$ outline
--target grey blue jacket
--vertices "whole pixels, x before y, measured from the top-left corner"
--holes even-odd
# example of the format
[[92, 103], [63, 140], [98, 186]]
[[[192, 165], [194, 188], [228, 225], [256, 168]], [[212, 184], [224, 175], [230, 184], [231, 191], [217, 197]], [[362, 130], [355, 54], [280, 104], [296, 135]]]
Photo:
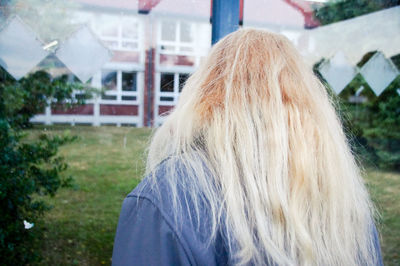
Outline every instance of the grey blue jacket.
[[[209, 230], [209, 217], [206, 206], [201, 209], [199, 219], [192, 219], [196, 216], [187, 199], [184, 189], [178, 187], [178, 194], [182, 202], [189, 204], [189, 208], [182, 207], [182, 214], [175, 220], [172, 211], [171, 193], [164, 183], [165, 170], [162, 164], [156, 173], [157, 180], [159, 180], [159, 191], [155, 192], [149, 185], [149, 181], [146, 177], [125, 199], [123, 203], [116, 234], [112, 259], [112, 265], [116, 266], [125, 265], [205, 265], [209, 266], [218, 265], [230, 265], [235, 264], [229, 259], [228, 250], [223, 232], [216, 236], [216, 240], [210, 244], [207, 242]], [[374, 227], [375, 243], [375, 250], [378, 254], [382, 265], [379, 242], [376, 230]], [[185, 178], [184, 173], [180, 172], [181, 178]]]

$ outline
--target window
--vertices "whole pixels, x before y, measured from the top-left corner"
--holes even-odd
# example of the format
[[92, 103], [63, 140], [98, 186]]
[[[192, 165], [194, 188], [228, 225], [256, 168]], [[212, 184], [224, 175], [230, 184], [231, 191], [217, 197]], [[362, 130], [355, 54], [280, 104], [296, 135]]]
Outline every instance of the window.
[[161, 103], [170, 105], [172, 104], [176, 104], [177, 101], [184, 85], [190, 74], [186, 73], [160, 73], [160, 79], [158, 95], [158, 99]]
[[161, 76], [161, 83], [160, 88], [161, 92], [173, 92], [174, 90], [174, 74], [168, 73], [162, 73]]
[[192, 24], [191, 24], [187, 22], [181, 22], [180, 27], [180, 41], [182, 42], [186, 42], [188, 43], [193, 42], [193, 35]]
[[105, 91], [101, 98], [104, 100], [108, 100], [120, 102], [136, 102], [138, 99], [138, 87], [137, 89], [138, 72], [134, 71], [114, 70], [103, 70], [101, 78], [102, 86]]
[[135, 72], [122, 72], [122, 91], [136, 91], [137, 75], [137, 73]]
[[179, 74], [179, 92], [181, 92], [185, 83], [189, 76], [189, 74]]
[[107, 90], [117, 90], [117, 72], [115, 71], [103, 70], [102, 73], [102, 86]]
[[126, 17], [118, 16], [104, 15], [99, 17], [96, 25], [96, 31], [100, 37], [109, 48], [115, 50], [120, 50], [135, 51], [139, 50], [139, 27], [140, 29], [139, 20], [135, 17]]
[[176, 22], [168, 21], [166, 21], [162, 23], [162, 35], [161, 39], [164, 41], [172, 41], [172, 42], [176, 41], [176, 29], [177, 25]]
[[192, 54], [194, 51], [195, 42], [194, 37], [194, 24], [186, 21], [177, 21], [165, 20], [161, 22], [161, 26], [160, 47], [162, 52], [170, 53], [187, 54]]

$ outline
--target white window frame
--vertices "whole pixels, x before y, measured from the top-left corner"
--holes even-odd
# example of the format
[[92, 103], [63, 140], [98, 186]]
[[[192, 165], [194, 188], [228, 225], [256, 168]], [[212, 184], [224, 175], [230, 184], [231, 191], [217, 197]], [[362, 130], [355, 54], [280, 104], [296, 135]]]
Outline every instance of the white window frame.
[[[141, 19], [137, 16], [133, 16], [131, 15], [127, 16], [119, 15], [118, 16], [106, 15], [111, 18], [116, 20], [117, 36], [108, 36], [103, 34], [101, 26], [102, 22], [95, 20], [94, 27], [93, 27], [95, 31], [101, 40], [105, 42], [115, 42], [118, 43], [116, 47], [111, 46], [106, 43], [106, 46], [113, 50], [122, 51], [134, 51], [141, 52], [143, 48], [142, 49], [143, 37], [143, 24]], [[138, 34], [137, 38], [130, 38], [122, 37], [123, 29], [123, 24], [124, 19], [129, 19], [137, 23], [137, 30]], [[135, 48], [127, 48], [122, 46], [122, 42], [128, 42], [135, 43], [137, 47]]]
[[[158, 33], [157, 42], [158, 50], [160, 54], [179, 55], [186, 55], [191, 56], [196, 55], [196, 52], [195, 23], [189, 21], [181, 20], [163, 19], [159, 21], [158, 28], [159, 28]], [[171, 41], [163, 40], [162, 37], [162, 32], [163, 22], [170, 22], [174, 23], [175, 29], [175, 40]], [[186, 42], [180, 41], [180, 36], [182, 23], [188, 23], [193, 34], [193, 40], [190, 42]], [[163, 46], [170, 46], [174, 47], [174, 51], [170, 51], [162, 49]], [[190, 48], [192, 51], [181, 51], [181, 48]]]
[[[112, 100], [104, 99], [100, 96], [99, 100], [101, 104], [120, 104], [135, 105], [139, 105], [142, 101], [142, 95], [141, 90], [143, 86], [142, 82], [143, 82], [144, 73], [143, 70], [135, 69], [124, 69], [118, 68], [104, 67], [100, 73], [100, 87], [102, 87], [102, 73], [104, 70], [109, 71], [117, 72], [117, 81], [116, 86], [117, 84], [116, 90], [107, 90], [103, 93], [108, 96], [116, 96], [116, 100]], [[136, 91], [122, 91], [122, 72], [136, 72]], [[122, 100], [122, 96], [135, 96], [137, 100]]]
[[[166, 106], [174, 106], [177, 104], [181, 92], [179, 92], [179, 75], [181, 74], [185, 74], [189, 75], [192, 73], [188, 71], [163, 71], [161, 72], [156, 73], [156, 97], [155, 102], [158, 107], [159, 105]], [[161, 89], [161, 74], [165, 74], [173, 74], [174, 76], [174, 87], [173, 92], [162, 92]], [[162, 102], [161, 97], [172, 97], [174, 101], [163, 101]]]

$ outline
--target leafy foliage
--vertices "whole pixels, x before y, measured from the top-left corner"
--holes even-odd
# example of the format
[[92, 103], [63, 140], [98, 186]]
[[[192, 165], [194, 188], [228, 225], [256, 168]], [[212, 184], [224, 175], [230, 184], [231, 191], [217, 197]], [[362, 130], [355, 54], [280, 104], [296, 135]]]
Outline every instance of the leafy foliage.
[[391, 7], [396, 6], [400, 4], [400, 0], [349, 0], [347, 1], [332, 1], [322, 7], [315, 10], [314, 15], [321, 23], [323, 25], [341, 21], [380, 10]]
[[[400, 76], [397, 77], [385, 90], [379, 97], [377, 97], [362, 76], [359, 74], [349, 83], [339, 96], [335, 96], [329, 89], [329, 85], [318, 72], [318, 67], [324, 60], [314, 65], [314, 71], [326, 86], [337, 103], [338, 110], [342, 118], [342, 122], [349, 136], [350, 141], [355, 151], [366, 164], [373, 164], [382, 168], [400, 170], [400, 96], [398, 91], [400, 88]], [[364, 88], [358, 97], [364, 98], [365, 102], [353, 103], [349, 101], [350, 97], [354, 96], [361, 87]], [[358, 66], [362, 66], [375, 52], [370, 52], [359, 62]]]
[[[7, 118], [9, 123], [13, 126], [22, 127], [31, 127], [29, 120], [36, 114], [44, 112], [46, 106], [50, 103], [53, 107], [62, 105], [65, 108], [70, 108], [76, 105], [83, 104], [85, 100], [91, 97], [97, 91], [83, 83], [75, 82], [68, 82], [68, 76], [64, 75], [54, 79], [46, 71], [38, 71], [17, 82], [4, 70], [0, 68], [0, 80], [1, 100], [4, 105], [3, 114]], [[74, 92], [79, 91], [85, 97], [75, 98]]]
[[68, 106], [78, 104], [83, 100], [74, 100], [73, 91], [83, 89], [83, 85], [68, 83], [65, 77], [53, 79], [46, 72], [40, 71], [18, 81], [13, 80], [5, 71], [0, 69], [0, 214], [0, 265], [20, 265], [29, 263], [39, 258], [30, 244], [36, 234], [40, 233], [35, 228], [27, 230], [24, 223], [34, 223], [49, 207], [42, 201], [40, 196], [45, 195], [54, 196], [59, 188], [70, 184], [72, 178], [60, 176], [60, 173], [66, 169], [67, 165], [57, 153], [59, 146], [72, 141], [76, 138], [67, 134], [50, 137], [44, 134], [35, 139], [28, 140], [28, 136], [23, 129], [31, 126], [29, 119], [37, 113], [43, 111], [49, 101], [53, 104], [63, 103]]

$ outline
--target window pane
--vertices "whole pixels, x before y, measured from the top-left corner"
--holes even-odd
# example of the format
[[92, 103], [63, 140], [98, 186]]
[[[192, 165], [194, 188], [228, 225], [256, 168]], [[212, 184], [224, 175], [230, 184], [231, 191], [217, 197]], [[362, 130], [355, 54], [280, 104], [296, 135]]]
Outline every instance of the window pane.
[[163, 92], [173, 92], [174, 90], [174, 74], [168, 73], [163, 73], [161, 74], [160, 91]]
[[135, 101], [136, 100], [136, 96], [122, 96], [122, 100], [131, 101]]
[[160, 101], [173, 101], [173, 97], [160, 97]]
[[115, 71], [103, 70], [102, 73], [102, 86], [107, 90], [117, 90], [117, 72]]
[[193, 48], [191, 47], [180, 47], [180, 51], [183, 52], [193, 52]]
[[130, 50], [134, 50], [138, 48], [138, 44], [135, 42], [129, 42], [123, 41], [122, 44], [122, 48], [128, 49]]
[[162, 24], [162, 34], [161, 39], [164, 41], [175, 41], [176, 39], [176, 22], [168, 21], [163, 21]]
[[117, 49], [118, 47], [118, 42], [116, 41], [104, 41], [105, 44], [108, 48], [113, 49]]
[[102, 24], [102, 27], [101, 32], [102, 36], [107, 37], [118, 37], [118, 25], [115, 23], [109, 23], [107, 24]]
[[166, 51], [175, 51], [175, 46], [167, 45], [162, 45], [161, 48], [161, 50]]
[[115, 100], [118, 98], [114, 95], [102, 95], [102, 97], [100, 97], [104, 100]]
[[189, 74], [179, 74], [179, 92], [181, 92], [185, 83], [189, 76]]
[[193, 42], [193, 38], [192, 25], [186, 22], [182, 22], [180, 26], [180, 41], [183, 42]]
[[122, 25], [122, 36], [123, 38], [138, 39], [138, 23], [134, 21], [130, 21], [126, 19], [124, 19]]
[[122, 72], [122, 90], [125, 91], [136, 91], [136, 84], [137, 84], [136, 80], [137, 76], [136, 72]]

